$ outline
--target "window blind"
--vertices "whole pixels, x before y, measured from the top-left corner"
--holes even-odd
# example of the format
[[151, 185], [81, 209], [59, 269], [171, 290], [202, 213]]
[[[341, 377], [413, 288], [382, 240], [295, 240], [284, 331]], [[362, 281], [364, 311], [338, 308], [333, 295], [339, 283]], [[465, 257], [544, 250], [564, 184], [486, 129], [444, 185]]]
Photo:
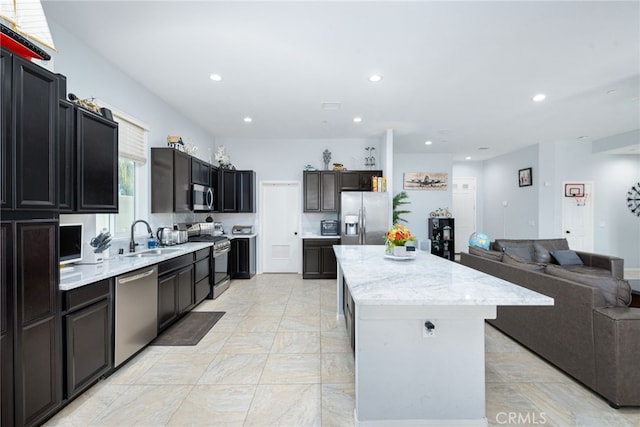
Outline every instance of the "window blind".
[[127, 158], [141, 164], [145, 164], [147, 160], [147, 155], [146, 142], [148, 129], [137, 123], [114, 112], [113, 113], [114, 120], [119, 124], [118, 134], [119, 150], [119, 156]]

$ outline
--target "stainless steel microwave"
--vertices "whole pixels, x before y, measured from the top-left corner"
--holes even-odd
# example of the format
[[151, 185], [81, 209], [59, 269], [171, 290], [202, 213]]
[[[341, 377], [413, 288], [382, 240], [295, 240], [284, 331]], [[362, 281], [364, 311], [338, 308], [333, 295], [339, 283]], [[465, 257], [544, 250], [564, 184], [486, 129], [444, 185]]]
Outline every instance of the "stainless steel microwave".
[[197, 184], [192, 184], [192, 210], [195, 212], [208, 212], [213, 210], [214, 195], [213, 188]]

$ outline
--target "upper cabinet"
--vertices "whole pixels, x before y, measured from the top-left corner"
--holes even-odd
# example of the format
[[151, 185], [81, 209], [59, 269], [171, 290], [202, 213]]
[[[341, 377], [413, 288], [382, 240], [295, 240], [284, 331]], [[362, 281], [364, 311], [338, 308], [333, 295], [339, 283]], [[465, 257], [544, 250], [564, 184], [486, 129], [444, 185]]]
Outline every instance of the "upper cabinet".
[[191, 183], [197, 184], [209, 187], [211, 185], [210, 166], [209, 164], [203, 161], [193, 157], [191, 159]]
[[59, 169], [58, 176], [59, 181], [58, 192], [60, 211], [72, 213], [118, 213], [118, 124], [100, 115], [63, 100], [58, 100], [58, 139], [59, 143], [58, 158]]
[[57, 118], [59, 90], [59, 76], [37, 65], [12, 54], [2, 49], [0, 56], [2, 99], [0, 118], [1, 129], [2, 183], [0, 187], [0, 197], [3, 210], [30, 211], [50, 211], [58, 209], [57, 190], [57, 161], [58, 151]]
[[255, 212], [255, 187], [256, 175], [254, 171], [249, 171], [246, 170], [242, 171], [236, 171], [236, 177], [237, 183], [236, 188], [237, 208], [237, 212], [241, 212], [250, 213]]
[[177, 150], [170, 148], [151, 148], [152, 206], [152, 213], [158, 213], [179, 212], [183, 213], [190, 212], [191, 198], [190, 199], [191, 179], [191, 156]]
[[84, 109], [75, 106], [76, 110], [75, 136], [77, 153], [77, 207], [76, 211], [80, 213], [118, 213], [118, 127], [117, 123]]
[[381, 170], [370, 170], [366, 171], [345, 171], [340, 173], [341, 180], [340, 189], [342, 191], [372, 191], [372, 183], [371, 181], [373, 176], [382, 177], [383, 175]]
[[219, 211], [227, 213], [233, 212], [237, 212], [236, 185], [237, 187], [236, 176], [236, 170], [224, 169], [219, 169], [219, 199], [221, 203]]
[[339, 204], [339, 172], [335, 171], [305, 171], [303, 176], [304, 194], [304, 212], [338, 212]]

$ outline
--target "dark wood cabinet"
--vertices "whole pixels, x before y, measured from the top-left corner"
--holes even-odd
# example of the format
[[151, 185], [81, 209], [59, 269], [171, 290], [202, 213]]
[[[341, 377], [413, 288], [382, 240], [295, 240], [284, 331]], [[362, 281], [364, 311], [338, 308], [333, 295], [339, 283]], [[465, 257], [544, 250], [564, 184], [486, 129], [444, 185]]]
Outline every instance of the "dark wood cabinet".
[[249, 279], [255, 275], [256, 271], [256, 237], [250, 237], [248, 238], [235, 238], [231, 240], [231, 249], [229, 254], [230, 270], [231, 279]]
[[158, 281], [158, 330], [159, 332], [167, 328], [183, 314], [189, 310], [194, 306], [194, 277], [193, 254], [191, 253], [160, 263], [158, 268], [159, 272]]
[[116, 122], [106, 119], [99, 115], [76, 106], [76, 129], [77, 169], [76, 174], [78, 193], [77, 207], [76, 211], [80, 213], [118, 213], [118, 126]]
[[186, 213], [191, 211], [191, 156], [171, 148], [151, 148], [151, 193], [152, 213]]
[[219, 169], [219, 191], [220, 195], [219, 199], [221, 203], [220, 212], [237, 212], [237, 203], [236, 190], [237, 186], [236, 175], [236, 171], [227, 169]]
[[4, 222], [0, 224], [0, 362], [0, 425], [12, 426], [14, 406], [13, 395], [14, 362], [13, 349], [14, 327], [13, 317], [15, 306], [13, 298], [14, 282], [13, 268], [7, 268], [14, 265], [15, 261], [13, 249], [13, 240], [12, 223]]
[[372, 176], [382, 177], [383, 175], [381, 170], [370, 170], [366, 171], [346, 171], [340, 172], [340, 191], [372, 191]]
[[305, 171], [303, 175], [304, 197], [304, 212], [338, 212], [339, 208], [339, 172], [335, 171]]
[[57, 249], [58, 219], [13, 221], [7, 240], [12, 246], [15, 275], [8, 284], [13, 289], [12, 313], [15, 324], [13, 329], [14, 337], [13, 361], [14, 367], [14, 424], [19, 425], [37, 425], [60, 408], [62, 397], [62, 362], [58, 281], [59, 270]]
[[212, 212], [222, 212], [222, 203], [220, 181], [220, 173], [218, 168], [211, 166], [210, 169], [210, 185], [213, 190], [213, 207]]
[[113, 367], [112, 354], [112, 313], [111, 278], [62, 293], [63, 307], [64, 348], [65, 376], [64, 397], [68, 399], [72, 398], [88, 388]]
[[76, 155], [74, 135], [74, 125], [75, 121], [73, 104], [69, 101], [59, 100], [58, 121], [58, 142], [59, 146], [58, 157], [58, 202], [60, 212], [73, 212], [75, 208], [75, 200], [76, 190], [75, 185]]
[[58, 110], [57, 132], [59, 145], [57, 161], [59, 166], [58, 175], [58, 191], [59, 211], [71, 213], [118, 213], [118, 124], [99, 115], [67, 101], [57, 100]]
[[236, 188], [237, 208], [237, 212], [250, 213], [255, 212], [255, 191], [256, 175], [254, 171], [246, 170], [241, 171], [236, 171], [236, 177], [237, 181]]
[[211, 182], [210, 172], [210, 168], [209, 164], [196, 158], [192, 157], [191, 160], [191, 182], [195, 184], [199, 184], [205, 186], [210, 186]]
[[1, 118], [2, 130], [2, 175], [1, 194], [3, 210], [30, 211], [52, 211], [58, 209], [57, 190], [57, 167], [58, 149], [57, 145], [58, 76], [36, 64], [2, 50], [1, 63], [2, 71], [1, 76], [3, 93]]
[[196, 305], [208, 297], [211, 290], [209, 280], [212, 273], [211, 270], [211, 249], [209, 248], [199, 250], [195, 253], [194, 274], [194, 304]]
[[337, 276], [337, 263], [332, 245], [340, 245], [340, 239], [303, 239], [303, 279], [335, 279]]
[[12, 128], [10, 128], [12, 107], [12, 95], [11, 97], [12, 82], [11, 78], [12, 72], [12, 59], [13, 55], [3, 49], [0, 49], [0, 90], [2, 94], [0, 98], [0, 166], [1, 170], [0, 183], [0, 208], [3, 210], [12, 208], [12, 195], [13, 169], [11, 160], [13, 154], [12, 145]]
[[451, 260], [454, 260], [455, 254], [454, 242], [455, 240], [454, 231], [455, 233], [454, 218], [428, 218], [428, 237], [431, 241], [431, 253], [438, 256]]

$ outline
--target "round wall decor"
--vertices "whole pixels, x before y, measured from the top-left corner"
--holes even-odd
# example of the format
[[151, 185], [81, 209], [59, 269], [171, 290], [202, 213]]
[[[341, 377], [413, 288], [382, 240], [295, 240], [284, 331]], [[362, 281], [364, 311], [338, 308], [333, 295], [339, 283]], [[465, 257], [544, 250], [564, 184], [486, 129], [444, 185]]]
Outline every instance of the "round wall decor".
[[626, 197], [628, 207], [632, 214], [640, 217], [640, 181], [630, 188], [627, 194], [627, 199]]

